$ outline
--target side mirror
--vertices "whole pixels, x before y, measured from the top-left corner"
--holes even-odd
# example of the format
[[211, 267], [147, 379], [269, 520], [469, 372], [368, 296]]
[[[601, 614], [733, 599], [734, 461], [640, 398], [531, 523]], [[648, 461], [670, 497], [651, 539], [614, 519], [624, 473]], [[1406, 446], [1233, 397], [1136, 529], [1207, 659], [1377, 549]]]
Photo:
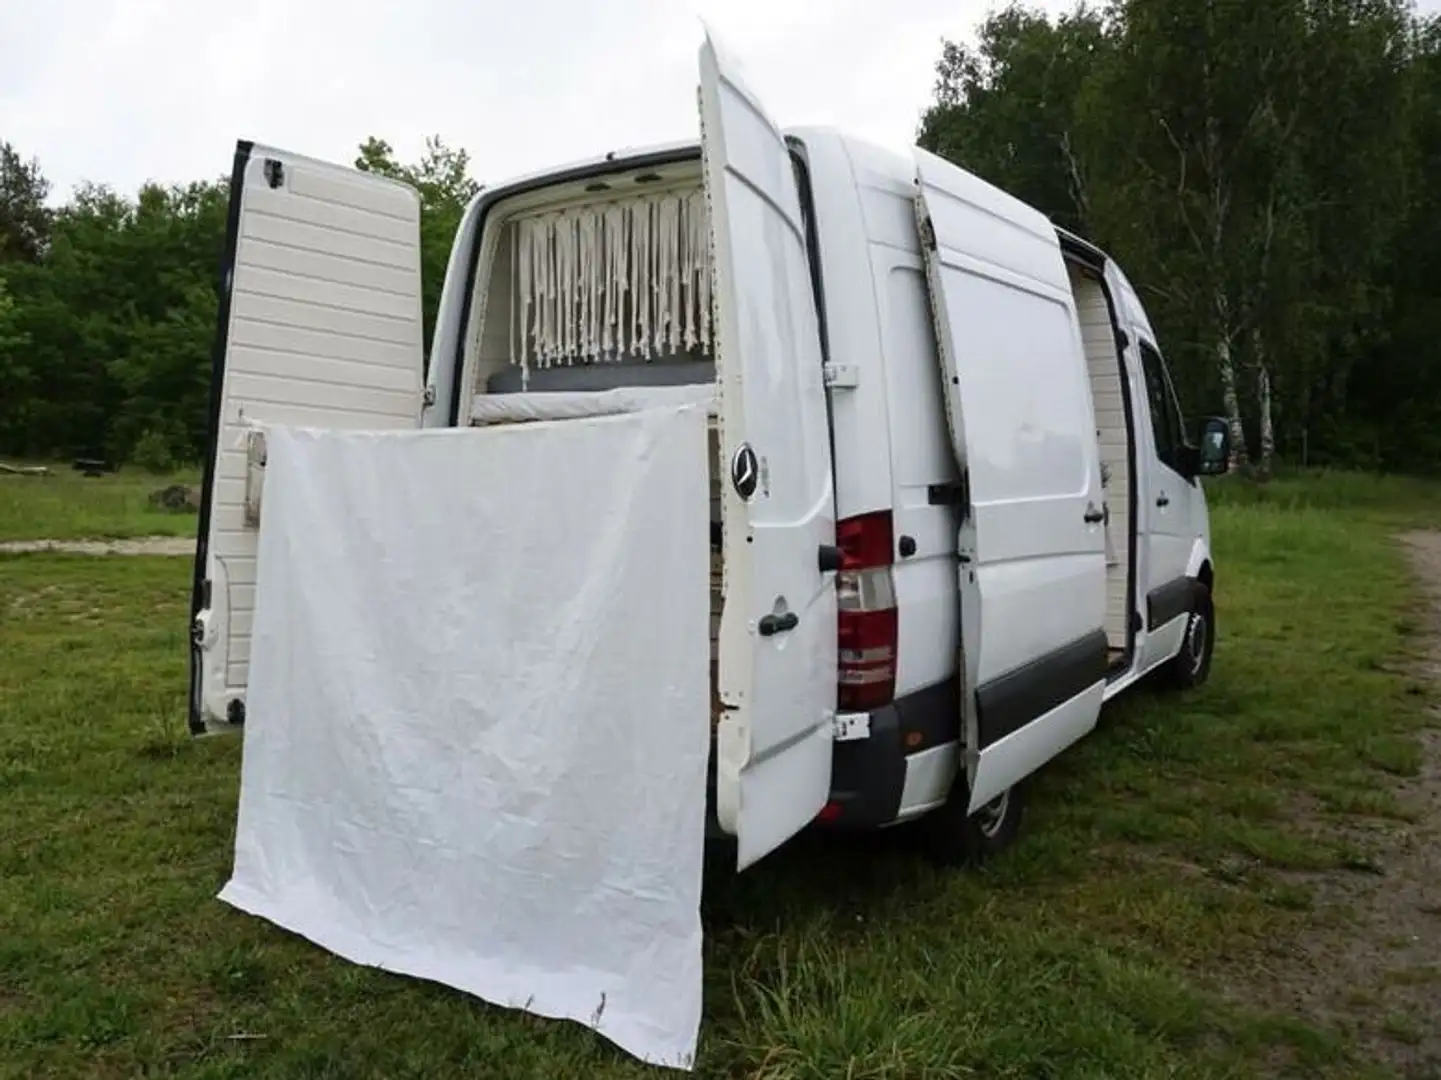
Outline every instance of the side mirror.
[[1230, 425], [1226, 419], [1215, 417], [1204, 420], [1196, 461], [1196, 471], [1198, 475], [1209, 476], [1222, 475], [1229, 471], [1230, 451]]

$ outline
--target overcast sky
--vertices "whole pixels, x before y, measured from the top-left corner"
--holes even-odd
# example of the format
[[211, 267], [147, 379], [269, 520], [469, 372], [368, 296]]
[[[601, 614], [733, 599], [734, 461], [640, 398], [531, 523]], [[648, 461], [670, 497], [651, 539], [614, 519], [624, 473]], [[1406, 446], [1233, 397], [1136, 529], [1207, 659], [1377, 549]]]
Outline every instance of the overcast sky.
[[[148, 178], [168, 183], [227, 174], [235, 139], [246, 138], [329, 160], [350, 162], [358, 143], [371, 134], [390, 140], [404, 160], [417, 158], [426, 133], [471, 151], [475, 176], [486, 183], [617, 148], [695, 136], [696, 55], [704, 18], [744, 66], [748, 80], [781, 124], [834, 123], [883, 143], [906, 145], [930, 96], [941, 37], [970, 37], [994, 0], [432, 0], [0, 0], [0, 138], [39, 158], [59, 201], [82, 179], [132, 191]], [[1031, 0], [1031, 6], [1055, 12], [1072, 6], [1070, 0]], [[1441, 0], [1422, 0], [1423, 10], [1441, 9]]]

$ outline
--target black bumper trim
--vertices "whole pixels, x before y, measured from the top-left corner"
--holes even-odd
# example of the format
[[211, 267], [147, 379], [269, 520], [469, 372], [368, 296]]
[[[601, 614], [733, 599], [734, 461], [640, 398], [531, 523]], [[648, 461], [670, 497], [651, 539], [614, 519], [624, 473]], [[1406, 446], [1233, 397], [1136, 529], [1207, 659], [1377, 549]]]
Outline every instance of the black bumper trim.
[[1193, 580], [1187, 576], [1167, 583], [1149, 592], [1147, 596], [1147, 616], [1148, 630], [1154, 630], [1189, 612], [1191, 607], [1193, 590]]
[[955, 676], [942, 683], [914, 692], [870, 714], [870, 738], [833, 744], [831, 801], [839, 805], [841, 813], [827, 826], [850, 829], [877, 828], [894, 822], [899, 812], [905, 783], [908, 757], [960, 739], [961, 731], [959, 681]]

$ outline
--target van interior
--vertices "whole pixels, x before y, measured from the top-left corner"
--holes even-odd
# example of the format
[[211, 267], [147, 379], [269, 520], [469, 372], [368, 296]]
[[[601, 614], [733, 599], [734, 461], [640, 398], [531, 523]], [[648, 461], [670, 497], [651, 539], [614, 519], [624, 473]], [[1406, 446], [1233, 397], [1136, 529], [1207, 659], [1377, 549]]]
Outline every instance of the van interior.
[[[612, 390], [713, 385], [716, 379], [713, 344], [710, 223], [698, 157], [683, 161], [552, 184], [501, 201], [488, 213], [470, 305], [474, 316], [465, 355], [461, 423], [472, 425], [514, 421], [515, 411], [497, 408], [501, 395], [597, 394]], [[724, 586], [721, 540], [721, 499], [717, 418], [712, 398], [709, 423], [711, 710], [713, 724], [719, 717], [717, 650]]]
[[1129, 665], [1132, 640], [1128, 617], [1134, 557], [1133, 507], [1132, 503], [1133, 435], [1128, 417], [1123, 361], [1118, 345], [1117, 333], [1108, 296], [1102, 282], [1092, 271], [1072, 263], [1068, 267], [1081, 329], [1099, 442], [1104, 500], [1107, 574], [1105, 627], [1111, 670], [1116, 671]]

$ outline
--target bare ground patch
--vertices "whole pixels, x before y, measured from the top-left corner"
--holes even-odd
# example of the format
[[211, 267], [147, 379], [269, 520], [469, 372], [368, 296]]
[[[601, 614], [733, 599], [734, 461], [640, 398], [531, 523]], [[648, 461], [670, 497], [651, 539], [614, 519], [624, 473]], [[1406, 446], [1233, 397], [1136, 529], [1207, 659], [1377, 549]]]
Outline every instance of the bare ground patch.
[[47, 553], [61, 553], [91, 555], [186, 556], [195, 554], [195, 540], [191, 537], [152, 536], [126, 539], [61, 541], [44, 539], [0, 542], [0, 554]]
[[[1410, 1080], [1441, 1079], [1441, 725], [1417, 732], [1421, 760], [1413, 775], [1377, 780], [1393, 792], [1401, 817], [1348, 818], [1338, 837], [1360, 855], [1350, 869], [1274, 874], [1282, 886], [1303, 890], [1316, 917], [1310, 930], [1298, 940], [1278, 942], [1250, 970], [1230, 972], [1238, 984], [1230, 988], [1262, 1008], [1294, 1015], [1351, 1036], [1362, 1060], [1389, 1067]], [[1425, 598], [1418, 609], [1423, 629], [1417, 652], [1405, 672], [1441, 686], [1441, 533], [1425, 532], [1401, 537]], [[1323, 821], [1319, 807], [1296, 808], [1298, 826], [1306, 832], [1338, 834], [1335, 818]]]

